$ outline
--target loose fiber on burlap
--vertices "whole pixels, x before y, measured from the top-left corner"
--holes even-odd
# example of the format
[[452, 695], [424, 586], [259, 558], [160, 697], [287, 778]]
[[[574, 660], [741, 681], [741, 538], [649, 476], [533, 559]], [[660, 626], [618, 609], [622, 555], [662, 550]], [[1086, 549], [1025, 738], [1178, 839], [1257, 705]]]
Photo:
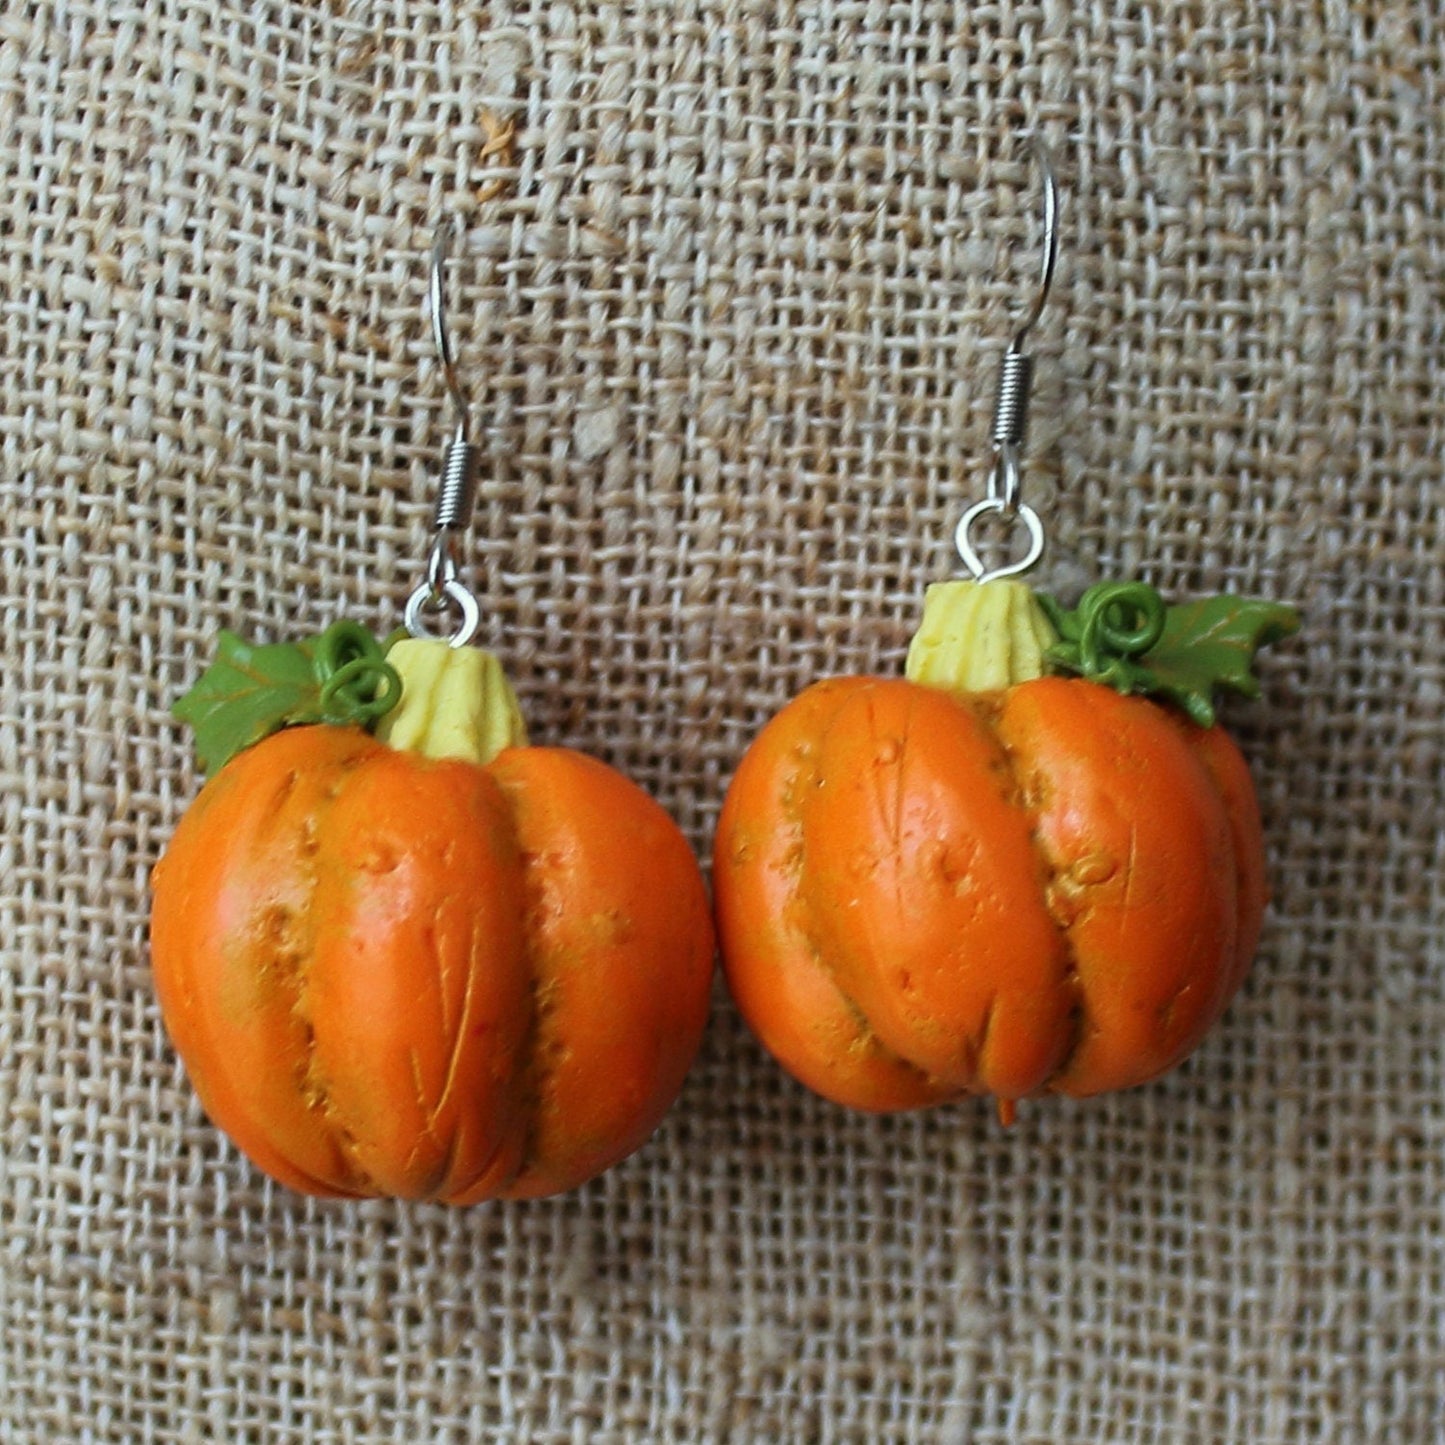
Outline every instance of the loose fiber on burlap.
[[[696, 0], [614, 4], [11, 0], [0, 16], [0, 479], [4, 665], [0, 678], [0, 1438], [5, 1441], [574, 1442], [1435, 1441], [1445, 1437], [1445, 1005], [1442, 995], [1442, 697], [1445, 693], [1445, 42], [1435, 4]], [[199, 780], [169, 703], [194, 679], [222, 625], [264, 639], [311, 631], [343, 611], [386, 631], [416, 580], [448, 412], [422, 314], [426, 249], [439, 216], [457, 212], [468, 240], [452, 310], [487, 452], [471, 557], [487, 616], [538, 738], [588, 748], [650, 787], [705, 850], [729, 773], [760, 722], [811, 679], [841, 670], [898, 669], [925, 583], [950, 574], [952, 524], [983, 485], [995, 365], [1036, 270], [1037, 189], [1023, 137], [1036, 127], [1054, 145], [1065, 195], [1060, 281], [1040, 329], [1029, 496], [1048, 519], [1052, 584], [1135, 570], [1178, 596], [1225, 588], [1297, 601], [1306, 629], [1264, 659], [1264, 699], [1228, 711], [1253, 764], [1271, 842], [1275, 901], [1253, 978], [1207, 1045], [1172, 1078], [1110, 1100], [1030, 1102], [1007, 1131], [984, 1102], [888, 1120], [850, 1116], [794, 1086], [747, 1035], [721, 990], [701, 1060], [661, 1133], [635, 1158], [570, 1198], [472, 1209], [311, 1202], [271, 1186], [208, 1125], [161, 1030], [146, 957], [147, 873]]]

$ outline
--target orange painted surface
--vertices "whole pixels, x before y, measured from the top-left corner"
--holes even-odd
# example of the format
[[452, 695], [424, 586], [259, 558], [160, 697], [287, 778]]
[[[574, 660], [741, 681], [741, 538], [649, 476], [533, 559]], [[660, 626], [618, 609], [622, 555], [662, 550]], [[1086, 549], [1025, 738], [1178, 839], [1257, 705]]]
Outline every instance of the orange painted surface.
[[725, 802], [715, 846], [714, 883], [724, 965], [737, 1005], [766, 1045], [799, 1080], [839, 1103], [869, 1111], [911, 1108], [970, 1093], [989, 1093], [1005, 1102], [1048, 1091], [1088, 1094], [1137, 1085], [1171, 1068], [1195, 1047], [1241, 984], [1253, 956], [1266, 896], [1261, 837], [1252, 787], [1237, 748], [1218, 728], [1204, 732], [1153, 703], [1075, 679], [1049, 678], [962, 700], [903, 680], [845, 677], [812, 686], [768, 724], [742, 761]]
[[322, 1195], [389, 1195], [457, 1201], [568, 1190], [626, 1156], [647, 1138], [674, 1099], [700, 1040], [708, 1005], [714, 943], [702, 881], [686, 842], [661, 808], [613, 769], [565, 749], [511, 748], [486, 768], [395, 752], [356, 730], [320, 726], [288, 729], [235, 757], [196, 798], [155, 871], [151, 953], [165, 1021], [207, 1112], [261, 1168], [293, 1188]]

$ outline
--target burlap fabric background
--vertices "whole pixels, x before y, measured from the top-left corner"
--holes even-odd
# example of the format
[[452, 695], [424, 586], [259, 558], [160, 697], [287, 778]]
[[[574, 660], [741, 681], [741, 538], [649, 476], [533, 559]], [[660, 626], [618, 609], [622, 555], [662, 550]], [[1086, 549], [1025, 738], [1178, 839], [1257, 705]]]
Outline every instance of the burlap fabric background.
[[[496, 4], [38, 0], [0, 16], [0, 491], [4, 504], [0, 971], [0, 1437], [7, 1441], [1437, 1441], [1445, 1425], [1445, 1007], [1441, 989], [1445, 172], [1440, 17], [1433, 3], [764, 3]], [[791, 1084], [748, 1037], [722, 995], [697, 1071], [649, 1148], [569, 1199], [469, 1209], [311, 1203], [268, 1185], [204, 1122], [158, 1022], [146, 955], [147, 872], [197, 783], [187, 739], [166, 713], [224, 627], [283, 637], [347, 612], [386, 630], [416, 577], [447, 413], [421, 315], [425, 247], [445, 209], [463, 216], [472, 260], [457, 272], [458, 339], [484, 415], [488, 470], [476, 521], [475, 573], [537, 737], [592, 749], [651, 787], [704, 849], [731, 767], [763, 718], [819, 674], [899, 667], [924, 583], [951, 571], [950, 527], [981, 486], [995, 364], [1035, 262], [1028, 128], [1054, 142], [1066, 195], [1060, 287], [1041, 328], [1031, 497], [1048, 515], [1055, 582], [1134, 568], [1178, 594], [1228, 587], [1298, 600], [1307, 630], [1266, 661], [1266, 699], [1229, 711], [1254, 764], [1273, 848], [1276, 901], [1254, 977], [1208, 1045], [1172, 1079], [1109, 1101], [1032, 1103], [1006, 1132], [983, 1104], [882, 1121], [848, 1116]]]

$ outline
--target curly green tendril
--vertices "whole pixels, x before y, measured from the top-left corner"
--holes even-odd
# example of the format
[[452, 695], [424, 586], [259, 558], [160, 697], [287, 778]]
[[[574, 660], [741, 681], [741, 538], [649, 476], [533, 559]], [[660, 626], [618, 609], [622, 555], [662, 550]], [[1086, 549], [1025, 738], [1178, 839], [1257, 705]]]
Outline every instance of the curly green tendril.
[[1165, 630], [1167, 607], [1156, 588], [1138, 581], [1108, 581], [1087, 589], [1074, 612], [1066, 612], [1048, 597], [1041, 598], [1061, 639], [1046, 654], [1051, 665], [1126, 692], [1141, 690], [1146, 671], [1134, 662], [1159, 644]]
[[286, 726], [317, 723], [370, 728], [400, 701], [403, 683], [395, 667], [386, 661], [385, 651], [360, 624], [344, 619], [332, 624], [321, 636], [294, 643], [252, 644], [224, 629], [218, 636], [216, 657], [195, 684], [173, 707], [174, 715], [194, 728], [198, 755], [207, 772], [214, 772], [239, 752]]
[[1126, 694], [1146, 694], [1175, 704], [1200, 726], [1209, 727], [1216, 721], [1215, 695], [1220, 689], [1257, 697], [1260, 685], [1251, 668], [1258, 648], [1297, 631], [1301, 619], [1292, 607], [1262, 600], [1219, 596], [1168, 607], [1152, 585], [1130, 580], [1101, 582], [1088, 589], [1072, 612], [1047, 595], [1038, 598], [1060, 638], [1043, 659], [1050, 670], [1080, 675]]
[[314, 642], [312, 664], [319, 687], [319, 719], [330, 724], [368, 726], [391, 710], [401, 698], [402, 682], [396, 668], [386, 661], [384, 651], [368, 631], [352, 620], [339, 619]]

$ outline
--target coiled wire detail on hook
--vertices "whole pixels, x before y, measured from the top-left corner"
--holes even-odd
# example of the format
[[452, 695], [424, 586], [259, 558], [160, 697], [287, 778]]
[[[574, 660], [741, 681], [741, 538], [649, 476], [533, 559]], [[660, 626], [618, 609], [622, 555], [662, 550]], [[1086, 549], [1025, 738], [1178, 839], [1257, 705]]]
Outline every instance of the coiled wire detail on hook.
[[[459, 382], [446, 316], [445, 271], [453, 234], [452, 222], [446, 219], [438, 229], [432, 250], [428, 289], [428, 307], [434, 344], [446, 386], [457, 414], [456, 428], [444, 451], [424, 581], [412, 592], [405, 607], [404, 624], [410, 636], [422, 638], [444, 637], [454, 648], [466, 645], [476, 633], [481, 613], [474, 595], [461, 580], [457, 554], [458, 538], [471, 524], [480, 469], [480, 452], [467, 435], [471, 417], [471, 408]], [[433, 632], [430, 619], [453, 608], [458, 614], [458, 625], [449, 633]]]
[[[955, 544], [962, 562], [977, 581], [984, 582], [1021, 573], [1036, 565], [1045, 548], [1044, 530], [1037, 512], [1022, 500], [1022, 457], [1027, 438], [1034, 361], [1022, 348], [1028, 334], [1039, 319], [1052, 286], [1058, 251], [1058, 189], [1051, 158], [1041, 140], [1034, 138], [1034, 155], [1043, 177], [1043, 257], [1039, 282], [1030, 306], [1000, 362], [990, 439], [994, 455], [986, 496], [968, 508], [955, 529]], [[989, 568], [981, 558], [973, 527], [984, 517], [997, 514], [1025, 530], [1027, 546], [1022, 558]]]

